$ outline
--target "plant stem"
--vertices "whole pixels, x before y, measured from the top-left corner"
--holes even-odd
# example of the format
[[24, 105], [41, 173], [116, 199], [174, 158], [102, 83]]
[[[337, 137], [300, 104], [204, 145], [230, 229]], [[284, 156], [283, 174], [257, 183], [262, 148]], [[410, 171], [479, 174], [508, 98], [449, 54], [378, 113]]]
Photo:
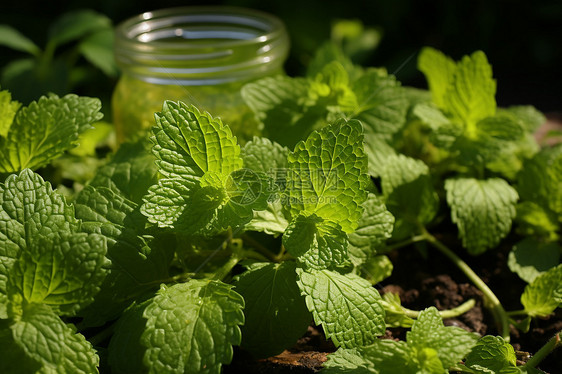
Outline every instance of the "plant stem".
[[557, 332], [543, 347], [530, 358], [524, 366], [525, 367], [535, 368], [542, 360], [556, 348], [562, 345], [560, 334], [562, 333], [562, 331]]
[[276, 262], [280, 262], [282, 261], [284, 257], [287, 252], [286, 253], [286, 248], [282, 244], [281, 247], [280, 252], [274, 257], [276, 258]]
[[453, 262], [473, 283], [484, 295], [488, 301], [487, 306], [491, 310], [503, 338], [509, 342], [510, 338], [509, 331], [509, 323], [508, 316], [502, 305], [497, 297], [481, 278], [458, 256], [450, 249], [431, 234], [421, 225], [422, 234], [430, 244], [436, 248]]
[[390, 251], [404, 247], [417, 242], [423, 241], [427, 239], [425, 235], [417, 235], [408, 239], [389, 245], [385, 248], [385, 251]]
[[212, 279], [219, 280], [223, 280], [238, 263], [242, 260], [242, 256], [241, 255], [237, 253], [233, 253], [233, 254], [229, 260], [220, 268], [216, 271], [212, 278]]
[[243, 250], [243, 257], [245, 258], [252, 259], [264, 262], [270, 262], [270, 260], [266, 257], [260, 253], [253, 250]]
[[512, 316], [527, 316], [528, 314], [526, 310], [522, 309], [521, 310], [509, 311], [506, 312], [507, 315], [511, 317]]
[[[475, 303], [475, 299], [469, 299], [469, 300], [458, 306], [454, 308], [447, 310], [439, 311], [440, 316], [444, 319], [448, 318], [452, 318], [456, 317], [465, 313], [474, 307]], [[420, 311], [411, 310], [403, 307], [402, 308], [407, 316], [415, 319], [419, 317]]]
[[243, 234], [242, 237], [243, 241], [248, 244], [264, 256], [270, 261], [275, 262], [279, 262], [274, 254], [267, 248], [250, 236], [246, 234]]

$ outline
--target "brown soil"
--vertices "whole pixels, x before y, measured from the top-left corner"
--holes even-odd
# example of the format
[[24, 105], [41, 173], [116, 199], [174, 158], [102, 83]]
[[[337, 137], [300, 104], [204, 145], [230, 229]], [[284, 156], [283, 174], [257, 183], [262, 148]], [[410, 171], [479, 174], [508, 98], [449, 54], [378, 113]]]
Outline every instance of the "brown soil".
[[[453, 325], [482, 334], [498, 335], [491, 314], [483, 306], [481, 292], [472, 285], [465, 276], [452, 265], [449, 260], [435, 250], [422, 244], [416, 247], [404, 248], [389, 254], [394, 266], [393, 275], [377, 287], [381, 293], [388, 292], [398, 293], [405, 307], [416, 310], [421, 310], [430, 306], [435, 306], [440, 310], [453, 308], [472, 298], [476, 300], [476, 306], [465, 314], [453, 319], [444, 320], [445, 325]], [[295, 346], [274, 357], [260, 360], [255, 360], [247, 353], [240, 349], [236, 350], [233, 363], [223, 369], [225, 373], [241, 373], [314, 373], [320, 370], [327, 354], [335, 350], [333, 344], [324, 338], [321, 328], [311, 326], [305, 336], [299, 340]], [[508, 311], [521, 309], [519, 298], [526, 284], [507, 268], [506, 261], [511, 245], [506, 245], [502, 248], [477, 257], [472, 257], [463, 252], [461, 256], [481, 277], [496, 294]], [[512, 329], [512, 343], [517, 351], [518, 358], [524, 362], [558, 331], [562, 330], [562, 313], [559, 308], [556, 314], [548, 319], [533, 321], [529, 332], [524, 334]], [[562, 373], [561, 349], [547, 357], [539, 367], [547, 373]], [[393, 328], [388, 330], [383, 338], [404, 339], [407, 329]], [[456, 243], [455, 237], [441, 238], [446, 242]]]

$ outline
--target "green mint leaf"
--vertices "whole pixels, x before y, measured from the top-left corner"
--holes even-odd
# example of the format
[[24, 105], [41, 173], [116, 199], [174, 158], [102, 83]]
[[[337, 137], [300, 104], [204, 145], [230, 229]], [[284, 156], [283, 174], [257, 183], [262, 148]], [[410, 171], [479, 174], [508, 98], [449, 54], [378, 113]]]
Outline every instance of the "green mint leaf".
[[69, 150], [69, 153], [74, 156], [85, 157], [97, 157], [96, 148], [101, 145], [107, 145], [109, 142], [109, 138], [114, 130], [114, 124], [103, 121], [97, 121], [88, 129], [81, 133], [78, 139], [78, 147]]
[[0, 45], [2, 45], [19, 51], [24, 52], [31, 54], [35, 56], [39, 55], [41, 52], [40, 48], [32, 41], [17, 30], [8, 25], [2, 24], [0, 26]]
[[316, 325], [322, 325], [327, 338], [331, 339], [335, 345], [347, 348], [359, 347], [370, 344], [376, 341], [376, 337], [383, 334], [385, 330], [384, 316], [385, 312], [380, 302], [381, 298], [377, 290], [373, 288], [369, 282], [353, 274], [344, 275], [328, 270], [309, 270], [297, 269], [298, 279], [297, 284], [305, 297], [307, 308], [312, 312]]
[[445, 189], [447, 193], [447, 201], [451, 209], [452, 220], [458, 227], [463, 246], [472, 254], [479, 254], [497, 245], [510, 231], [512, 221], [515, 216], [515, 205], [518, 198], [517, 192], [504, 179], [494, 178], [483, 180], [479, 180], [472, 178], [458, 178], [445, 180]]
[[377, 339], [371, 345], [352, 349], [339, 348], [336, 352], [328, 355], [328, 359], [324, 364], [325, 369], [321, 373], [344, 373], [361, 374], [365, 373], [390, 374], [402, 373], [406, 374], [431, 373], [431, 371], [419, 371], [416, 364], [413, 360], [411, 350], [404, 341], [396, 341], [388, 339]]
[[[229, 175], [224, 185], [220, 187], [209, 185], [200, 187], [186, 184], [185, 180], [177, 179], [160, 179], [159, 184], [150, 188], [141, 211], [148, 217], [149, 221], [158, 223], [160, 227], [173, 227], [187, 234], [209, 235], [223, 231], [230, 227], [234, 228], [243, 226], [252, 220], [254, 210], [263, 210], [267, 208], [267, 188], [269, 181], [262, 179], [260, 175], [254, 173], [248, 169], [240, 169]], [[217, 183], [219, 179], [216, 174], [208, 173], [211, 178], [200, 179], [202, 182]]]
[[104, 255], [107, 249], [105, 237], [95, 234], [58, 232], [49, 235], [36, 237], [21, 251], [8, 276], [8, 294], [20, 294], [27, 303], [45, 304], [51, 306], [52, 310], [59, 315], [73, 316], [79, 309], [91, 303], [107, 273], [102, 267], [105, 263]]
[[[532, 158], [535, 154], [539, 152], [540, 148], [532, 134], [526, 133], [521, 137], [512, 141], [503, 141], [497, 143], [501, 143], [501, 149], [494, 155], [493, 159], [487, 162], [486, 168], [491, 171], [502, 175], [509, 180], [516, 180], [518, 174], [522, 168], [525, 160]], [[523, 128], [522, 124], [519, 128]]]
[[356, 57], [360, 59], [362, 55], [372, 52], [379, 44], [382, 38], [382, 30], [372, 27], [366, 26], [360, 21], [356, 19], [352, 20], [348, 19], [342, 19], [334, 22], [331, 27], [331, 37], [332, 43], [340, 47], [345, 55], [349, 56], [352, 58]]
[[323, 364], [322, 374], [371, 374], [374, 372], [368, 368], [367, 369], [368, 362], [360, 353], [358, 348], [346, 349], [340, 347], [338, 350], [328, 355], [327, 360]]
[[298, 105], [301, 98], [306, 96], [308, 88], [306, 79], [298, 78], [292, 78], [281, 76], [275, 77], [268, 77], [246, 85], [242, 88], [242, 95], [246, 103], [256, 114], [259, 120], [266, 122], [272, 111], [283, 106], [288, 106], [282, 109], [286, 114], [298, 112], [301, 107]]
[[[513, 116], [504, 114], [497, 114], [499, 115], [484, 118], [475, 124], [473, 129], [466, 129], [462, 135], [452, 144], [448, 150], [453, 152], [455, 158], [460, 164], [468, 166], [476, 164], [484, 165], [495, 164], [497, 169], [503, 157], [510, 157], [517, 148], [515, 147], [520, 144], [524, 145], [524, 131], [521, 125]], [[509, 166], [503, 166], [503, 169], [509, 170]]]
[[37, 373], [41, 368], [40, 363], [28, 357], [23, 349], [13, 341], [12, 331], [9, 326], [9, 320], [0, 320], [0, 372], [7, 374], [30, 373]]
[[187, 283], [173, 285], [169, 287], [163, 286], [145, 310], [146, 328], [141, 338], [142, 344], [147, 347], [143, 362], [149, 369], [149, 373], [161, 373], [165, 371], [172, 373], [218, 373], [222, 364], [230, 363], [233, 354], [232, 345], [240, 345], [241, 338], [240, 327], [244, 322], [243, 310], [245, 300], [228, 285], [217, 281], [192, 280]]
[[147, 369], [143, 363], [143, 359], [146, 349], [141, 343], [141, 337], [146, 328], [146, 324], [147, 320], [142, 316], [147, 306], [151, 303], [152, 298], [138, 304], [131, 305], [128, 309], [124, 311], [115, 324], [114, 332], [109, 343], [107, 360], [111, 368], [111, 373], [119, 374], [140, 373], [146, 373]]
[[429, 169], [422, 161], [407, 157], [403, 155], [389, 156], [380, 171], [382, 191], [385, 201], [386, 206], [391, 213], [395, 216], [396, 220], [394, 231], [394, 235], [398, 237], [405, 235], [410, 235], [411, 230], [415, 222], [428, 223], [432, 220], [437, 211], [438, 205], [438, 198], [429, 175]]
[[0, 137], [6, 137], [16, 114], [21, 105], [22, 104], [16, 101], [12, 101], [10, 91], [4, 90], [0, 92]]
[[[418, 118], [431, 127], [433, 131], [438, 131], [441, 127], [450, 126], [454, 126], [449, 119], [442, 110], [430, 103], [423, 102], [416, 105], [413, 110], [413, 114]], [[459, 128], [456, 125], [455, 129]]]
[[465, 361], [465, 365], [476, 373], [480, 373], [485, 374], [516, 373], [520, 372], [517, 368], [516, 357], [515, 352], [513, 347], [501, 337], [488, 335], [481, 338], [472, 350], [467, 356]]
[[560, 216], [562, 213], [562, 189], [559, 187], [562, 182], [562, 145], [558, 145], [551, 148], [547, 148], [542, 150], [531, 159], [525, 161], [522, 169], [517, 178], [517, 189], [521, 197], [521, 201], [529, 201], [537, 204], [544, 209], [549, 210]]
[[479, 121], [470, 129], [465, 129], [456, 122], [452, 122], [442, 111], [429, 104], [423, 103], [417, 105], [414, 109], [414, 115], [431, 127], [430, 139], [433, 144], [450, 152], [460, 164], [465, 165], [495, 163], [496, 168], [500, 168], [502, 158], [515, 158], [515, 162], [521, 163], [517, 158], [518, 152], [526, 152], [526, 148], [533, 147], [527, 143], [522, 125], [514, 116], [508, 113], [504, 113], [485, 118]]
[[[25, 357], [22, 363], [22, 368], [29, 365], [40, 366], [40, 373], [64, 373], [89, 374], [98, 372], [99, 358], [89, 342], [82, 335], [77, 333], [73, 325], [67, 325], [46, 305], [28, 304], [24, 309], [21, 317], [10, 325], [11, 335], [11, 345], [14, 350], [16, 345], [19, 349], [19, 354], [23, 353]], [[0, 361], [10, 361], [15, 357], [6, 357], [3, 348], [0, 352]], [[12, 371], [13, 374], [21, 371]]]
[[26, 168], [36, 169], [45, 165], [62, 154], [67, 150], [76, 145], [79, 134], [90, 128], [90, 124], [95, 121], [101, 119], [102, 115], [99, 111], [101, 107], [100, 101], [94, 98], [80, 97], [71, 94], [60, 98], [55, 95], [43, 97], [18, 111], [6, 137], [0, 139], [0, 173], [9, 173], [18, 172]]
[[78, 194], [74, 206], [76, 210], [76, 217], [81, 220], [82, 227], [85, 231], [99, 233], [108, 238], [110, 246], [114, 245], [117, 241], [130, 242], [134, 242], [137, 235], [142, 232], [146, 223], [146, 218], [139, 213], [136, 204], [110, 189], [103, 187], [95, 187], [88, 185]]
[[326, 108], [318, 108], [307, 102], [309, 84], [308, 80], [300, 78], [279, 77], [267, 77], [243, 86], [241, 93], [246, 104], [250, 107], [264, 127], [264, 132], [267, 137], [283, 145], [292, 147], [309, 133], [315, 124], [326, 116]]
[[245, 300], [245, 323], [242, 329], [242, 341], [241, 346], [257, 357], [269, 357], [279, 354], [286, 348], [293, 345], [306, 331], [312, 319], [311, 314], [307, 309], [304, 300], [296, 283], [296, 265], [292, 262], [284, 262], [280, 264], [257, 263], [250, 266], [247, 271], [241, 274], [234, 283], [235, 289]]
[[516, 140], [522, 137], [524, 133], [524, 129], [514, 116], [509, 114], [498, 114], [493, 116], [487, 117], [477, 122], [477, 128], [480, 137], [488, 136], [495, 140], [508, 141]]
[[295, 146], [295, 150], [289, 154], [288, 194], [291, 202], [291, 212], [295, 217], [301, 212], [314, 214], [323, 219], [339, 224], [344, 232], [349, 233], [354, 231], [362, 214], [362, 205], [367, 197], [366, 189], [369, 182], [367, 174], [367, 160], [363, 148], [363, 136], [361, 124], [357, 121], [353, 120], [348, 122], [340, 121], [312, 133], [306, 141], [302, 141]]
[[113, 77], [117, 75], [118, 70], [113, 52], [114, 38], [114, 30], [110, 27], [99, 30], [89, 35], [81, 40], [78, 49], [85, 59], [108, 76]]
[[140, 141], [133, 143], [123, 143], [108, 163], [98, 169], [94, 177], [89, 184], [94, 187], [105, 187], [110, 189], [114, 192], [138, 204], [142, 203], [142, 198], [146, 193], [149, 187], [157, 182], [157, 170], [154, 157], [149, 151], [148, 143], [144, 141]]
[[253, 219], [245, 226], [245, 230], [264, 232], [270, 235], [276, 236], [283, 233], [287, 228], [289, 222], [287, 217], [289, 214], [280, 199], [273, 199], [272, 201], [268, 201], [267, 208], [263, 210], [253, 212]]
[[379, 339], [369, 346], [360, 348], [361, 353], [367, 361], [369, 366], [374, 369], [380, 374], [402, 373], [409, 374], [419, 373], [411, 357], [411, 350], [406, 342], [402, 341], [396, 341], [385, 339]]
[[394, 217], [386, 208], [385, 204], [374, 194], [370, 193], [363, 205], [364, 211], [356, 230], [348, 235], [349, 244], [348, 251], [351, 261], [355, 266], [359, 266], [369, 259], [376, 251], [377, 247], [381, 247], [385, 241], [391, 237], [394, 224]]
[[161, 280], [169, 278], [168, 269], [173, 257], [176, 242], [172, 236], [160, 234], [156, 236], [150, 235], [145, 232], [146, 218], [139, 213], [137, 205], [112, 191], [106, 188], [87, 186], [78, 196], [75, 205], [77, 218], [82, 219], [82, 226], [85, 231], [101, 234], [107, 238], [108, 244], [107, 259], [111, 262], [107, 267], [109, 272], [101, 286], [101, 291], [94, 297], [94, 302], [81, 311], [80, 315], [84, 318], [83, 323], [89, 326], [100, 325], [106, 321], [116, 318], [134, 299], [151, 290], [159, 284]]
[[533, 126], [532, 122], [536, 121], [535, 113], [528, 109], [504, 110], [496, 111], [495, 93], [496, 83], [492, 76], [492, 70], [483, 52], [477, 51], [470, 56], [466, 56], [457, 64], [439, 52], [428, 48], [420, 54], [419, 67], [425, 73], [429, 83], [434, 103], [439, 109], [433, 107], [426, 103], [416, 105], [414, 115], [429, 125], [431, 132], [429, 138], [437, 147], [446, 149], [459, 164], [469, 166], [479, 164], [511, 177], [519, 170], [523, 154], [532, 155], [532, 140], [527, 129]]
[[312, 79], [309, 80], [309, 84], [308, 99], [326, 108], [328, 112], [339, 114], [339, 113], [353, 110], [357, 105], [357, 100], [356, 96], [349, 86], [349, 75], [343, 66], [338, 61], [332, 61], [323, 67], [321, 71]]
[[367, 134], [365, 135], [364, 149], [368, 159], [368, 171], [370, 176], [376, 177], [380, 177], [381, 170], [384, 166], [388, 158], [396, 155], [396, 151], [385, 139], [385, 135]]
[[201, 113], [195, 106], [189, 106], [182, 102], [165, 101], [161, 112], [156, 113], [156, 125], [153, 129], [153, 135], [151, 139], [154, 144], [153, 152], [157, 158], [156, 162], [160, 172], [167, 178], [177, 177], [189, 181], [197, 181], [207, 172], [214, 172], [225, 178], [232, 172], [242, 167], [242, 160], [240, 156], [240, 148], [229, 127], [223, 124], [220, 119], [216, 119], [207, 113]]
[[496, 83], [492, 76], [492, 68], [488, 62], [485, 54], [481, 51], [476, 51], [470, 56], [464, 56], [458, 63], [452, 80], [445, 91], [443, 98], [443, 109], [456, 120], [466, 124], [469, 133], [477, 122], [487, 117], [493, 116], [496, 111], [496, 103], [495, 99], [496, 87]]
[[211, 116], [181, 102], [177, 103], [166, 101], [162, 112], [156, 114], [157, 122], [152, 140], [155, 145], [153, 151], [157, 158], [157, 163], [164, 178], [150, 188], [140, 211], [147, 216], [149, 221], [163, 227], [172, 227], [187, 234], [198, 234], [207, 235], [225, 230], [229, 227], [239, 227], [251, 221], [254, 210], [263, 210], [267, 208], [269, 180], [263, 174], [258, 174], [249, 169], [242, 169], [242, 160], [239, 147], [229, 128]]
[[561, 264], [543, 273], [534, 279], [533, 282], [527, 285], [521, 297], [521, 302], [527, 314], [533, 317], [546, 317], [562, 304], [562, 264]]
[[[431, 94], [428, 90], [424, 89], [406, 86], [402, 86], [407, 99], [410, 104], [410, 109], [415, 107], [416, 105], [424, 103], [428, 103], [432, 102]], [[411, 119], [411, 113], [409, 113], [408, 118]]]
[[269, 140], [270, 139], [254, 137], [254, 139], [246, 144], [242, 150], [241, 155], [243, 159], [244, 167], [249, 169], [256, 173], [265, 175], [268, 179], [270, 183], [266, 187], [267, 191], [270, 195], [265, 210], [254, 211], [252, 221], [246, 226], [246, 230], [261, 231], [271, 235], [278, 235], [283, 233], [289, 224], [289, 215], [281, 200], [281, 194], [285, 189], [288, 164], [287, 160], [289, 149]]
[[[156, 223], [161, 227], [180, 227], [184, 226], [194, 232], [203, 229], [213, 217], [213, 213], [223, 202], [225, 197], [220, 190], [211, 187], [205, 188], [197, 188], [197, 185], [186, 179], [166, 179], [159, 180], [157, 184], [150, 187], [148, 193], [143, 199], [144, 202], [141, 208], [141, 212], [147, 217], [150, 222]], [[186, 209], [190, 212], [185, 213]], [[178, 223], [181, 218], [182, 222]]]
[[392, 273], [393, 269], [393, 264], [387, 256], [383, 255], [377, 255], [375, 256], [371, 256], [361, 265], [360, 272], [362, 277], [366, 279], [374, 285], [389, 277]]
[[348, 263], [347, 240], [347, 235], [342, 231], [341, 226], [331, 221], [325, 221], [315, 215], [307, 216], [301, 214], [291, 221], [283, 236], [283, 245], [292, 256], [296, 257], [301, 265], [306, 268], [319, 269], [332, 269], [345, 267]]
[[111, 28], [111, 21], [107, 16], [89, 9], [85, 9], [65, 13], [52, 24], [49, 31], [49, 41], [56, 46], [58, 46], [68, 42], [80, 39], [85, 36], [101, 29]]
[[534, 238], [530, 237], [524, 239], [516, 244], [513, 248], [508, 257], [508, 265], [511, 271], [517, 273], [519, 277], [528, 283], [532, 282], [541, 274], [560, 263], [560, 259], [562, 251], [562, 247], [555, 242], [547, 243], [543, 243]]
[[405, 124], [409, 104], [404, 91], [395, 77], [379, 70], [371, 69], [353, 83], [351, 89], [355, 94], [357, 98], [357, 105], [352, 111], [351, 118], [355, 118], [361, 121], [365, 130], [365, 137], [368, 143], [372, 137], [382, 136], [387, 140], [402, 129]]
[[[375, 339], [371, 345], [364, 346], [353, 349], [340, 349], [330, 356], [325, 366], [329, 368], [340, 368], [344, 373], [346, 368], [352, 373], [363, 371], [352, 371], [361, 368], [366, 368], [375, 373], [383, 374], [406, 373], [429, 373], [442, 374], [450, 367], [457, 364], [475, 346], [479, 336], [456, 327], [445, 327], [437, 310], [432, 307], [421, 312], [419, 317], [414, 323], [411, 331], [407, 332], [407, 342], [382, 339]], [[337, 373], [334, 369], [332, 372]]]
[[542, 113], [532, 106], [513, 106], [503, 109], [498, 109], [498, 113], [506, 112], [511, 114], [515, 116], [519, 121], [522, 125], [524, 129], [528, 132], [532, 133], [540, 126], [546, 122], [546, 118]]
[[[407, 342], [409, 346], [415, 348], [419, 355], [422, 350], [430, 348], [435, 351], [444, 368], [448, 368], [456, 364], [465, 357], [476, 343], [478, 339], [477, 335], [457, 327], [451, 326], [444, 327], [440, 314], [435, 307], [430, 307], [421, 312], [418, 318], [413, 325], [411, 331], [407, 332]], [[431, 359], [431, 356], [425, 357]], [[423, 354], [427, 355], [427, 351]]]
[[431, 130], [430, 139], [432, 143], [441, 148], [448, 150], [454, 150], [458, 138], [462, 136], [462, 128], [458, 126], [458, 124], [451, 122], [441, 110], [428, 103], [422, 103], [415, 106], [413, 112], [414, 115], [429, 126]]
[[22, 171], [19, 175], [13, 174], [8, 177], [4, 184], [0, 184], [0, 242], [0, 302], [0, 318], [6, 318], [6, 284], [8, 275], [22, 251], [26, 250], [39, 237], [47, 237], [55, 235], [60, 232], [78, 232], [78, 222], [75, 218], [73, 208], [67, 204], [62, 196], [53, 191], [49, 183], [44, 182], [40, 176], [27, 169]]
[[353, 81], [362, 74], [362, 69], [360, 66], [354, 65], [348, 56], [335, 43], [328, 41], [317, 48], [314, 55], [307, 68], [307, 77], [316, 77], [322, 70], [325, 66], [334, 61], [338, 62], [345, 70], [348, 74], [351, 81]]
[[241, 156], [243, 160], [243, 166], [256, 172], [260, 172], [268, 174], [275, 178], [275, 180], [280, 179], [288, 166], [287, 158], [289, 153], [289, 149], [266, 138], [254, 137], [252, 141], [248, 142], [241, 151]]
[[438, 107], [443, 108], [445, 107], [445, 101], [444, 97], [447, 91], [449, 86], [453, 80], [453, 77], [457, 68], [457, 64], [450, 58], [434, 48], [428, 47], [424, 47], [421, 51], [418, 57], [418, 68], [426, 77], [433, 101]]
[[534, 236], [546, 238], [548, 240], [557, 240], [558, 236], [557, 232], [559, 228], [559, 223], [557, 215], [549, 209], [530, 201], [524, 201], [516, 205], [516, 221], [518, 225], [517, 231], [525, 236]]

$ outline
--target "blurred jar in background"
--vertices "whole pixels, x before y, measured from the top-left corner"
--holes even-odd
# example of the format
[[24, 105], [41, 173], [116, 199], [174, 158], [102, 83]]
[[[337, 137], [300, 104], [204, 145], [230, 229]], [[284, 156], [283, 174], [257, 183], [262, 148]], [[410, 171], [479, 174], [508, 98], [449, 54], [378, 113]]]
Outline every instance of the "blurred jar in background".
[[116, 28], [115, 51], [116, 61], [122, 72], [112, 98], [113, 119], [116, 129], [117, 141], [123, 142], [134, 138], [140, 133], [154, 126], [154, 112], [160, 111], [165, 100], [183, 101], [222, 119], [242, 139], [249, 140], [251, 136], [259, 134], [258, 124], [250, 110], [243, 101], [240, 90], [244, 84], [266, 76], [283, 75], [283, 64], [289, 51], [289, 39], [283, 23], [275, 17], [268, 14], [248, 9], [225, 7], [183, 7], [147, 12], [124, 21]]

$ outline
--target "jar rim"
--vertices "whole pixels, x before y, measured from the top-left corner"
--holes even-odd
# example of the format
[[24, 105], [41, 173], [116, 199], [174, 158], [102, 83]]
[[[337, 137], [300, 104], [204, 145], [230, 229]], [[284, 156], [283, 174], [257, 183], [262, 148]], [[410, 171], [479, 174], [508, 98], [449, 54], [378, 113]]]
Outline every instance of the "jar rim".
[[120, 23], [116, 28], [116, 37], [121, 42], [143, 45], [148, 42], [133, 38], [139, 36], [130, 33], [134, 31], [146, 32], [151, 30], [149, 23], [159, 19], [179, 20], [183, 17], [189, 17], [197, 21], [208, 21], [213, 17], [238, 16], [236, 24], [243, 26], [253, 26], [260, 25], [265, 33], [253, 38], [230, 39], [218, 42], [200, 43], [195, 46], [190, 46], [180, 39], [175, 42], [163, 42], [159, 40], [151, 40], [150, 43], [155, 47], [162, 46], [168, 48], [180, 47], [189, 49], [191, 48], [198, 49], [204, 47], [234, 47], [243, 44], [251, 44], [262, 41], [273, 39], [286, 32], [283, 22], [276, 16], [257, 10], [231, 6], [185, 6], [181, 7], [174, 7], [145, 12], [141, 14], [131, 17]]
[[284, 24], [279, 18], [264, 12], [244, 8], [224, 6], [187, 6], [150, 11], [127, 19], [116, 27], [115, 56], [118, 65], [126, 73], [146, 81], [167, 84], [173, 81], [183, 84], [203, 85], [212, 82], [224, 82], [251, 79], [267, 75], [281, 67], [288, 54], [288, 37]]

